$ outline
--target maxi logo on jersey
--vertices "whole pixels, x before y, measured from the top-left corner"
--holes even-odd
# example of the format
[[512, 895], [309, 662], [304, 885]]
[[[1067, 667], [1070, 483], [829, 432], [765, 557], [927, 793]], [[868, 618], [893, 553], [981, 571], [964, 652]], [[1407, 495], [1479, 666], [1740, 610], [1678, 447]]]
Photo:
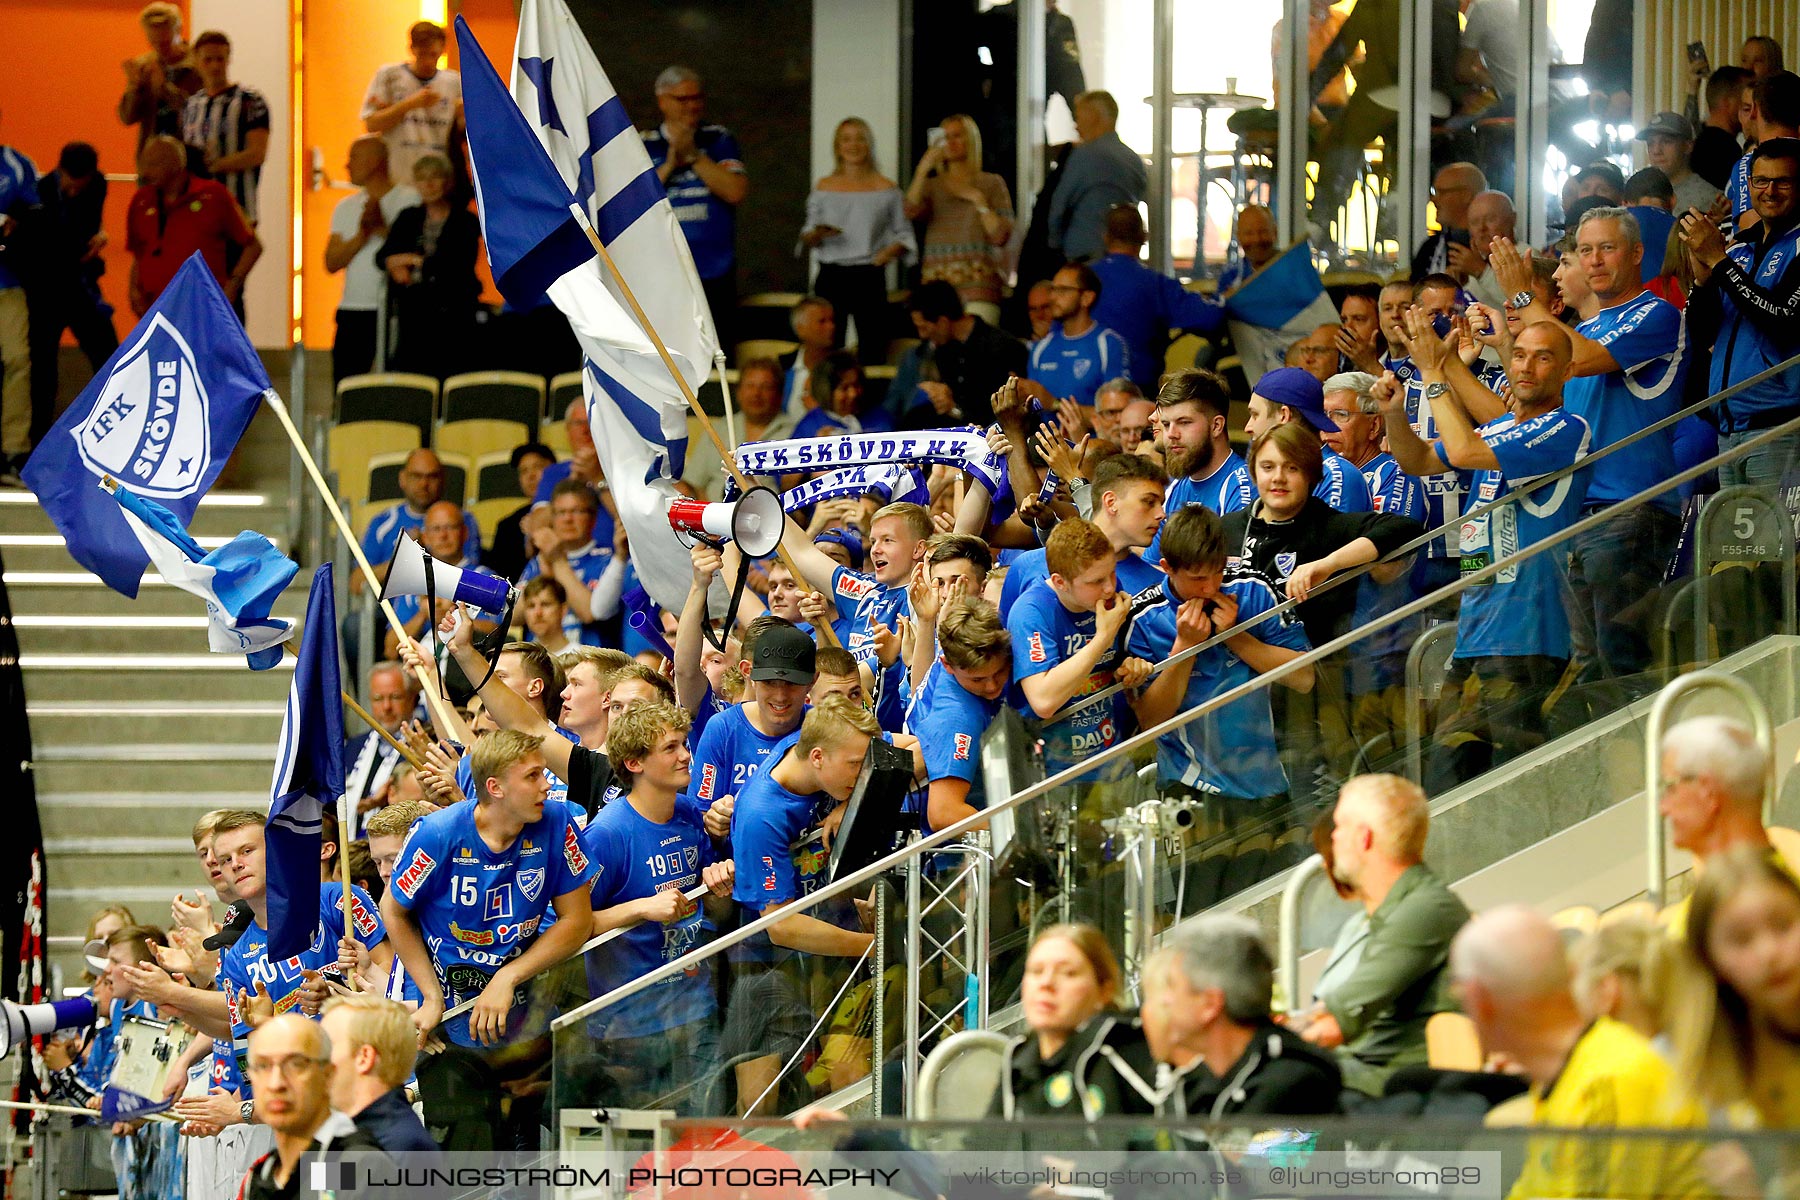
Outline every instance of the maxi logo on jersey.
[[580, 875], [587, 870], [588, 861], [581, 847], [575, 826], [572, 823], [565, 828], [564, 853], [568, 867], [572, 874]]
[[405, 869], [395, 877], [393, 883], [396, 890], [402, 895], [410, 899], [414, 897], [419, 886], [434, 868], [436, 863], [422, 848], [418, 848]]
[[353, 895], [351, 903], [351, 924], [364, 941], [374, 937], [378, 927], [376, 920], [359, 898]]

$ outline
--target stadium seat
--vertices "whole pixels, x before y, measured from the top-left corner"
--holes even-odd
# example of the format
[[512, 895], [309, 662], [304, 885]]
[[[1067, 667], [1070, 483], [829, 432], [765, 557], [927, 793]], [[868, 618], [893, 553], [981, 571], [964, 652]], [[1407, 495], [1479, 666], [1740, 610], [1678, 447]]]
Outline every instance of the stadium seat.
[[443, 498], [459, 505], [465, 505], [470, 495], [469, 487], [473, 471], [473, 460], [467, 456], [458, 454], [448, 454], [440, 452], [439, 456], [443, 466], [444, 476], [444, 487]]
[[1614, 922], [1631, 920], [1654, 921], [1657, 916], [1656, 910], [1647, 900], [1634, 900], [1616, 906], [1600, 914], [1596, 925], [1603, 927]]
[[735, 392], [739, 376], [737, 369], [729, 368], [724, 371], [722, 378], [719, 371], [715, 369], [701, 384], [696, 393], [696, 398], [703, 412], [714, 418], [722, 417], [724, 413], [724, 388], [729, 387]]
[[483, 371], [452, 376], [445, 381], [440, 416], [445, 423], [472, 419], [496, 419], [513, 421], [529, 429], [542, 418], [546, 391], [542, 376], [510, 371]]
[[545, 420], [539, 428], [538, 440], [555, 452], [558, 460], [567, 460], [573, 452], [565, 423], [561, 420]]
[[529, 440], [532, 426], [505, 420], [477, 419], [444, 422], [437, 428], [434, 444], [439, 453], [460, 455], [472, 462], [494, 452], [509, 454], [516, 447]]
[[1786, 827], [1772, 826], [1767, 829], [1768, 837], [1775, 851], [1790, 868], [1800, 868], [1800, 831]]
[[959, 1031], [945, 1038], [927, 1055], [918, 1073], [916, 1103], [917, 1115], [920, 1120], [978, 1120], [987, 1115], [1000, 1085], [1008, 1038], [989, 1030], [976, 1029]]
[[518, 473], [511, 463], [511, 451], [493, 450], [474, 456], [474, 476], [471, 496], [475, 502], [494, 499], [526, 500], [519, 486]]
[[1358, 270], [1327, 271], [1322, 277], [1322, 281], [1327, 288], [1384, 283], [1383, 277], [1371, 272]]
[[865, 393], [863, 404], [865, 409], [880, 406], [885, 403], [889, 388], [896, 374], [896, 366], [883, 364], [869, 366], [864, 369]]
[[919, 344], [920, 339], [913, 337], [903, 337], [891, 340], [888, 345], [885, 358], [887, 364], [897, 366], [908, 350]]
[[743, 297], [737, 302], [736, 329], [750, 339], [779, 339], [791, 336], [790, 311], [803, 297], [801, 292], [762, 292]]
[[1426, 1038], [1429, 1064], [1433, 1069], [1447, 1070], [1480, 1071], [1484, 1062], [1484, 1054], [1479, 1035], [1472, 1020], [1461, 1013], [1441, 1012], [1429, 1017], [1426, 1026]]
[[791, 340], [771, 339], [765, 338], [742, 341], [737, 344], [733, 361], [740, 364], [749, 359], [756, 358], [778, 359], [783, 355], [794, 352], [798, 349], [798, 343]]
[[583, 397], [582, 382], [582, 372], [574, 371], [556, 375], [550, 382], [544, 414], [545, 419], [558, 421], [562, 420], [570, 402]]
[[438, 381], [430, 376], [402, 373], [379, 373], [345, 377], [337, 386], [335, 422], [345, 424], [369, 420], [398, 421], [417, 425], [422, 445], [429, 443], [439, 392]]
[[471, 513], [475, 518], [485, 546], [491, 545], [498, 523], [520, 507], [523, 501], [516, 497], [498, 497], [489, 499], [477, 499], [468, 506]]
[[1164, 354], [1164, 362], [1165, 372], [1194, 367], [1203, 352], [1210, 358], [1212, 350], [1212, 344], [1210, 340], [1198, 334], [1184, 334], [1170, 343]]
[[1565, 943], [1571, 943], [1579, 938], [1592, 933], [1598, 926], [1598, 915], [1593, 908], [1583, 905], [1566, 907], [1552, 915], [1550, 919], [1551, 923], [1561, 934]]
[[409, 422], [378, 420], [365, 420], [331, 426], [327, 433], [327, 469], [337, 474], [337, 495], [354, 502], [366, 499], [370, 461], [379, 454], [407, 454], [421, 445], [418, 428]]

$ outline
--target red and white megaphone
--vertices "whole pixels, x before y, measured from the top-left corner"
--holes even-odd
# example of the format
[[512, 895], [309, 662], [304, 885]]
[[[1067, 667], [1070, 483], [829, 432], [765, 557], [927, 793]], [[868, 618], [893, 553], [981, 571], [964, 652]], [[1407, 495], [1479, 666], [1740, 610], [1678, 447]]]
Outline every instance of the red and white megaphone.
[[680, 499], [671, 502], [668, 515], [671, 528], [679, 534], [716, 543], [734, 541], [746, 559], [760, 558], [774, 551], [781, 541], [785, 518], [779, 495], [769, 488], [760, 486], [749, 490], [734, 502], [708, 502]]

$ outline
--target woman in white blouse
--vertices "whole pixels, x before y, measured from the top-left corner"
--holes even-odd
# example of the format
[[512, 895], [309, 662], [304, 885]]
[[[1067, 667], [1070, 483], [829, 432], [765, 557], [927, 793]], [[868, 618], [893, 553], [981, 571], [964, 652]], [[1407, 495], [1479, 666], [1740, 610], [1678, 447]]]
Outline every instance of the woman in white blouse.
[[812, 251], [819, 268], [812, 291], [831, 302], [837, 316], [837, 342], [842, 345], [850, 322], [855, 321], [859, 353], [865, 363], [882, 363], [891, 336], [885, 265], [897, 259], [913, 257], [917, 250], [912, 226], [905, 216], [903, 195], [895, 182], [880, 174], [875, 164], [871, 131], [863, 119], [852, 117], [840, 122], [833, 136], [835, 167], [833, 173], [819, 180], [808, 197], [801, 246]]

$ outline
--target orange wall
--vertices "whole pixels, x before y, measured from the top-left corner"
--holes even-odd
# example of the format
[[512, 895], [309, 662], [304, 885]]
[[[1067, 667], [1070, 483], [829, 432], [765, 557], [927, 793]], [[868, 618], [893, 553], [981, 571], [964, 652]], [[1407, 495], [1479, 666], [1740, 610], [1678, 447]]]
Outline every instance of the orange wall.
[[[420, 18], [420, 0], [303, 0], [303, 146], [320, 148], [327, 178], [345, 183], [345, 162], [351, 141], [364, 132], [359, 109], [367, 85], [378, 67], [404, 59], [407, 26]], [[341, 276], [327, 275], [322, 264], [333, 207], [351, 192], [342, 186], [307, 190], [303, 204], [303, 328], [306, 345], [319, 349], [331, 345], [334, 313], [342, 289]], [[518, 19], [511, 0], [469, 0], [459, 7], [504, 80], [508, 75]], [[491, 302], [500, 300], [489, 283], [485, 255], [479, 261], [479, 270]], [[454, 35], [449, 46], [450, 66], [458, 64]]]
[[[62, 145], [80, 139], [95, 145], [104, 173], [135, 176], [135, 129], [119, 123], [115, 107], [125, 85], [121, 63], [147, 48], [136, 18], [142, 0], [6, 0], [0, 11], [8, 68], [0, 72], [0, 140], [29, 155], [42, 173], [53, 169]], [[102, 280], [103, 292], [118, 312], [114, 323], [123, 333], [133, 321], [127, 302], [130, 259], [124, 248], [125, 215], [134, 184], [116, 181], [111, 183], [104, 223], [111, 240], [105, 254], [107, 270]]]

